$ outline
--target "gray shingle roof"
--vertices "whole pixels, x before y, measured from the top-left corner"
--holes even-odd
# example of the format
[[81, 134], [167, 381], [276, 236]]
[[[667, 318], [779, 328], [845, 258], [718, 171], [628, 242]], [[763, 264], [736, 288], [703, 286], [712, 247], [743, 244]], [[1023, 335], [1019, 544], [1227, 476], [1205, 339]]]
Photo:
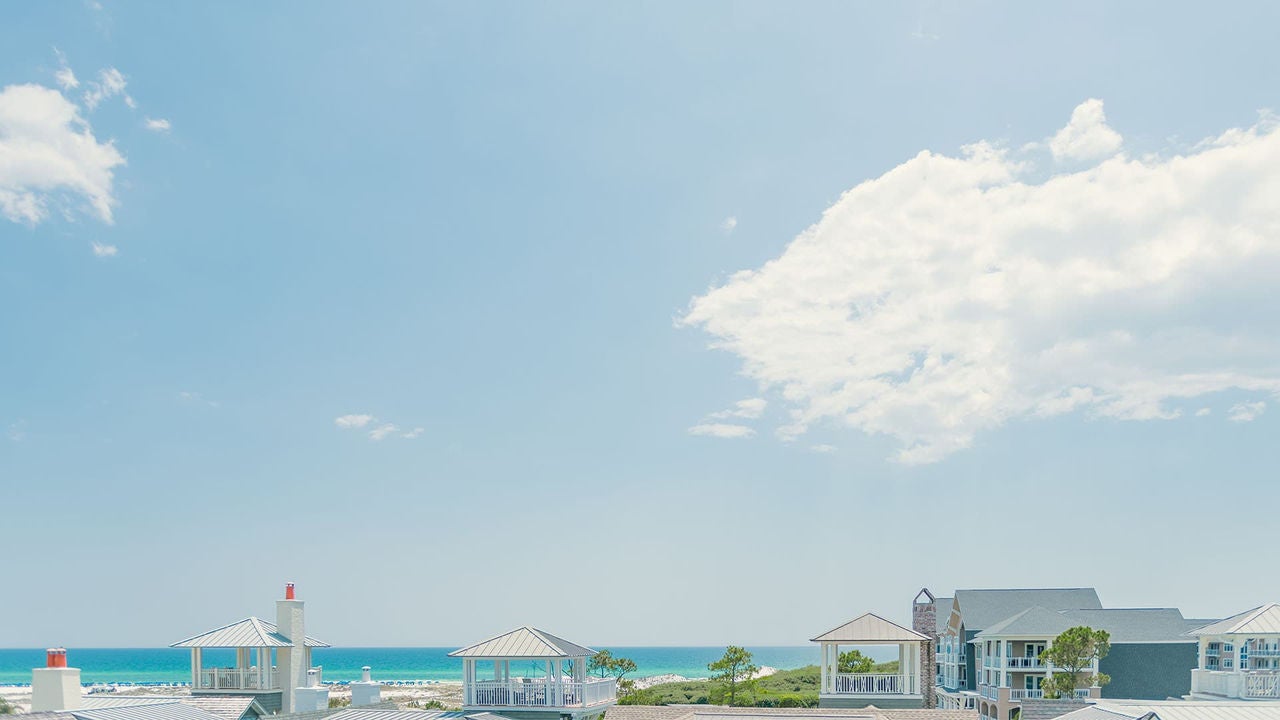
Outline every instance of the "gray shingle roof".
[[1084, 626], [1107, 631], [1113, 644], [1148, 643], [1191, 643], [1195, 640], [1186, 634], [1189, 624], [1177, 609], [1169, 608], [1053, 610], [1035, 606], [997, 623], [980, 632], [975, 638], [1012, 637], [1051, 638], [1072, 627]]
[[595, 654], [594, 650], [560, 638], [545, 632], [525, 626], [470, 646], [449, 653], [449, 657], [495, 658], [565, 658], [588, 657]]
[[1101, 609], [1102, 605], [1094, 588], [1066, 588], [1062, 589], [978, 589], [956, 590], [955, 599], [962, 615], [965, 628], [970, 631], [980, 631], [1036, 605], [1051, 610], [1078, 609]]
[[953, 602], [953, 598], [947, 597], [945, 598], [936, 598], [934, 603], [936, 624], [936, 631], [939, 636], [945, 633], [948, 627], [950, 614]]

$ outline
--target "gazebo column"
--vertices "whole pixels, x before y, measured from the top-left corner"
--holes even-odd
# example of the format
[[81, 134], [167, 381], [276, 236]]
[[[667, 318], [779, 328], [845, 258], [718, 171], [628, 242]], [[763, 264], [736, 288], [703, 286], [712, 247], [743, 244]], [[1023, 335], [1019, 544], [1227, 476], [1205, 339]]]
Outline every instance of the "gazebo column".
[[192, 671], [193, 675], [192, 684], [192, 688], [198, 690], [200, 687], [200, 680], [202, 660], [202, 650], [198, 647], [193, 647], [191, 651], [192, 653]]

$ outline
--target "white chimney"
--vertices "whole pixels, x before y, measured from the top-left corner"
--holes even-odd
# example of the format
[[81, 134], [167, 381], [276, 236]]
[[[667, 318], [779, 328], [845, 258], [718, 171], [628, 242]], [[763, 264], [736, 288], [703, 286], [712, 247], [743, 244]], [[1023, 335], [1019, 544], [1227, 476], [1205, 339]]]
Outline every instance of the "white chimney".
[[[281, 688], [306, 688], [307, 672], [310, 668], [310, 654], [305, 644], [304, 602], [296, 599], [294, 583], [286, 584], [285, 599], [277, 601], [277, 632], [290, 640], [292, 646], [279, 648], [277, 652], [277, 665], [279, 669]], [[301, 711], [294, 707], [292, 695], [297, 695], [296, 691], [282, 693], [281, 714]]]
[[371, 670], [370, 666], [363, 666], [362, 671], [362, 678], [360, 682], [354, 682], [350, 684], [351, 694], [351, 706], [357, 706], [372, 705], [380, 702], [381, 683], [371, 681]]
[[295, 688], [294, 695], [294, 712], [313, 712], [328, 709], [328, 687], [319, 685], [319, 671], [315, 669], [309, 669], [307, 673], [306, 686]]
[[66, 650], [62, 648], [52, 648], [47, 650], [47, 664], [45, 668], [37, 668], [33, 670], [32, 692], [32, 712], [77, 710], [81, 707], [81, 690], [80, 669], [66, 666]]

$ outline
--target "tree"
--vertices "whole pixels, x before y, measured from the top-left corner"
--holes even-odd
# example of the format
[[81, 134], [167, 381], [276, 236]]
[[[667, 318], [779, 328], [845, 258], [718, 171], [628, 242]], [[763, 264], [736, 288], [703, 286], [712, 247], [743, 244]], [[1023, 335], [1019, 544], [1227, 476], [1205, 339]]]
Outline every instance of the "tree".
[[875, 664], [872, 659], [861, 654], [857, 649], [846, 652], [840, 653], [838, 660], [838, 673], [859, 674], [868, 673], [872, 672]]
[[739, 690], [744, 692], [750, 689], [755, 675], [760, 669], [752, 663], [753, 657], [750, 652], [741, 647], [735, 646], [728, 646], [722, 659], [708, 664], [708, 669], [714, 673], [712, 680], [721, 684], [728, 697], [728, 705], [737, 705], [737, 698]]
[[1045, 679], [1042, 686], [1045, 698], [1071, 698], [1076, 689], [1093, 685], [1102, 686], [1110, 682], [1110, 677], [1104, 674], [1093, 675], [1089, 673], [1095, 660], [1102, 660], [1110, 651], [1110, 634], [1104, 630], [1095, 630], [1086, 626], [1077, 626], [1062, 632], [1039, 657], [1041, 661], [1051, 664], [1058, 670]]
[[601, 678], [607, 677], [612, 674], [615, 661], [610, 651], [606, 650], [600, 650], [588, 660], [588, 673], [598, 673]]
[[609, 650], [600, 650], [588, 660], [588, 673], [597, 674], [602, 678], [614, 676], [617, 681], [617, 685], [620, 695], [626, 695], [634, 689], [634, 680], [623, 679], [625, 675], [636, 670], [638, 666], [632, 659], [621, 657], [613, 657]]

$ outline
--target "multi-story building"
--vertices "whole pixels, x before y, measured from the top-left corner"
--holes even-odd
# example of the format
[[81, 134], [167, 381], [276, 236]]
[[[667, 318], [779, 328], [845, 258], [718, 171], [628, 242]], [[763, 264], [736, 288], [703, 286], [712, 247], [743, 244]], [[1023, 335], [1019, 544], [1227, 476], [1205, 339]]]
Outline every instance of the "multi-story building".
[[1193, 630], [1190, 634], [1198, 645], [1198, 664], [1192, 672], [1190, 693], [1193, 699], [1210, 700], [1280, 700], [1280, 604], [1271, 603]]
[[936, 690], [938, 707], [946, 709], [977, 709], [982, 698], [979, 692], [978, 670], [970, 643], [978, 633], [1027, 609], [1038, 606], [1053, 610], [1091, 608], [1099, 609], [1103, 606], [1093, 588], [1071, 588], [1067, 589], [958, 589], [952, 598], [940, 598], [937, 616], [940, 627], [938, 642], [938, 668], [939, 682]]

